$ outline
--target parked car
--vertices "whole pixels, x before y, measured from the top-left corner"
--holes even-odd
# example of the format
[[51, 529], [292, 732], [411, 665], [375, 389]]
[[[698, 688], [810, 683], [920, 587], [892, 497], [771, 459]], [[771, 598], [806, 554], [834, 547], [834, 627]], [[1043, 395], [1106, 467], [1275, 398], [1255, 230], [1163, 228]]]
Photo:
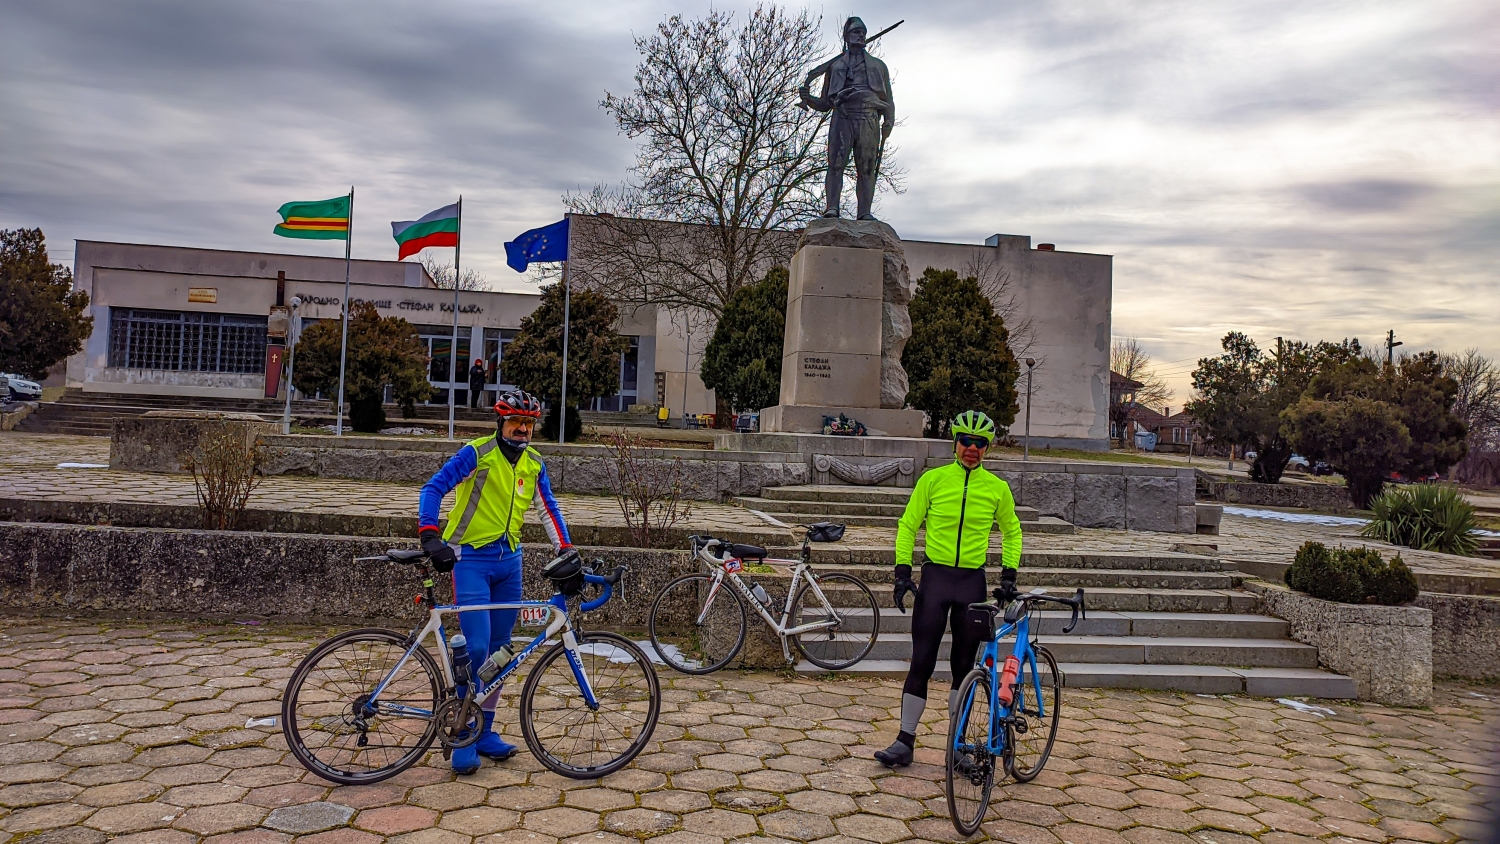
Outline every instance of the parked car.
[[1310, 461], [1301, 455], [1293, 454], [1288, 460], [1286, 467], [1287, 470], [1309, 471], [1311, 467]]
[[4, 392], [0, 392], [0, 395], [8, 395], [12, 400], [21, 401], [41, 401], [42, 389], [40, 383], [22, 378], [19, 374], [7, 373], [0, 373], [0, 384], [4, 385]]

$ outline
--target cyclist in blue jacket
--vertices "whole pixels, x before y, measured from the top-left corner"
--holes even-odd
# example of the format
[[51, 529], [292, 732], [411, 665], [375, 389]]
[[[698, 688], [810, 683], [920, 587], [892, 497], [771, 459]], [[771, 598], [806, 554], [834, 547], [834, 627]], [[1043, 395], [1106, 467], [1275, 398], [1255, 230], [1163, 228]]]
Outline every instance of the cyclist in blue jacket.
[[[521, 390], [502, 394], [496, 404], [497, 433], [466, 443], [422, 488], [419, 501], [419, 535], [435, 569], [453, 572], [455, 599], [459, 605], [522, 601], [521, 533], [524, 514], [537, 502], [541, 503], [542, 522], [555, 553], [571, 548], [568, 530], [552, 492], [544, 463], [529, 443], [542, 408], [538, 400]], [[459, 613], [474, 677], [491, 654], [509, 652], [516, 610], [491, 610]], [[481, 702], [484, 732], [477, 743], [452, 751], [453, 771], [463, 775], [478, 771], [480, 754], [498, 760], [510, 758], [518, 750], [492, 730], [498, 690]], [[439, 532], [438, 515], [444, 495], [458, 489], [444, 532]]]

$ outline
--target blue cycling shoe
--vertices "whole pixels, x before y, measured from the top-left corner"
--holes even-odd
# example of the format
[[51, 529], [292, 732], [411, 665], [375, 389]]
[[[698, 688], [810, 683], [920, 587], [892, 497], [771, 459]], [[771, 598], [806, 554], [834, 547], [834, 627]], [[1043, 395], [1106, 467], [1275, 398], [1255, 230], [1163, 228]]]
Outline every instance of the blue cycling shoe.
[[452, 768], [456, 774], [463, 775], [473, 774], [479, 770], [480, 766], [478, 743], [463, 747], [453, 749], [451, 758]]
[[[492, 729], [494, 718], [494, 713], [486, 710], [483, 714], [483, 732], [479, 740], [471, 749], [475, 749], [480, 755], [499, 761], [511, 758], [518, 752], [518, 748], [500, 738]], [[455, 771], [457, 757], [455, 754]]]

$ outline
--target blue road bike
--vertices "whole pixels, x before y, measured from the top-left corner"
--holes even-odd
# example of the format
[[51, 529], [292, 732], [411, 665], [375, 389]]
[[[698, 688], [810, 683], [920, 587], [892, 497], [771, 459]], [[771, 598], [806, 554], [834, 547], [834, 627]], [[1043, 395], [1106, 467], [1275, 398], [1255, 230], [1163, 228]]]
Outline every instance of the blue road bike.
[[[303, 765], [321, 777], [348, 786], [387, 780], [419, 762], [436, 741], [447, 758], [454, 749], [478, 742], [483, 727], [480, 701], [497, 692], [543, 644], [551, 643], [525, 681], [519, 697], [520, 728], [529, 749], [550, 771], [579, 780], [601, 777], [627, 765], [648, 744], [662, 705], [659, 681], [651, 660], [631, 641], [614, 633], [579, 630], [561, 586], [549, 600], [463, 605], [436, 603], [433, 574], [422, 551], [392, 550], [383, 555], [355, 560], [392, 562], [416, 567], [425, 589], [416, 602], [428, 608], [427, 619], [408, 634], [368, 627], [336, 635], [319, 645], [295, 668], [282, 701], [282, 729], [292, 752]], [[467, 665], [455, 666], [443, 619], [459, 611], [519, 610], [519, 626], [543, 627], [489, 683], [469, 682]], [[603, 560], [583, 572], [583, 581], [601, 592], [591, 600], [571, 599], [583, 613], [604, 606], [628, 570], [624, 565], [602, 575]]]
[[[1064, 679], [1052, 654], [1035, 640], [1036, 625], [1033, 618], [1038, 607], [1049, 602], [1072, 608], [1072, 617], [1062, 632], [1070, 633], [1085, 613], [1084, 592], [1080, 587], [1072, 598], [1050, 597], [1044, 589], [1035, 589], [1003, 607], [991, 602], [970, 605], [966, 620], [987, 640], [972, 671], [963, 679], [950, 718], [946, 767], [947, 800], [952, 822], [961, 835], [972, 836], [979, 828], [987, 812], [997, 773], [996, 759], [1017, 782], [1027, 782], [1039, 775], [1048, 760], [1058, 729]], [[1013, 633], [1016, 639], [1009, 660], [1001, 657], [1000, 642]]]

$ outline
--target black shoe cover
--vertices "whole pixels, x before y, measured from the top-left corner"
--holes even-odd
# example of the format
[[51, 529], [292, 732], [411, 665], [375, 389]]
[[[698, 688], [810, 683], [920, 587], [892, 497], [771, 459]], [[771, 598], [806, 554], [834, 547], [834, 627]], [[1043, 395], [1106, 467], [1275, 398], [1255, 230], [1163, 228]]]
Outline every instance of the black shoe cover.
[[909, 766], [913, 761], [913, 748], [898, 740], [885, 750], [877, 751], [873, 754], [875, 760], [884, 765], [891, 768]]

